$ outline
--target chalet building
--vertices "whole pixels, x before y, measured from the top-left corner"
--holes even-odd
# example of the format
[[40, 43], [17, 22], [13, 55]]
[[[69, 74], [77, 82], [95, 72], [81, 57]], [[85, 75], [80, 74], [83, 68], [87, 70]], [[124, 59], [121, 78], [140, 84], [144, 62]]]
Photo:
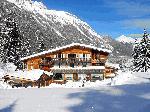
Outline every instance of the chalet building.
[[24, 69], [30, 70], [33, 69], [40, 69], [51, 72], [53, 76], [54, 80], [70, 80], [77, 81], [83, 78], [87, 80], [91, 80], [92, 81], [97, 80], [101, 80], [105, 78], [105, 63], [107, 59], [109, 54], [111, 51], [107, 49], [99, 48], [89, 45], [82, 44], [76, 43], [74, 43], [72, 44], [57, 48], [46, 51], [29, 56], [25, 57], [21, 59], [24, 63]]

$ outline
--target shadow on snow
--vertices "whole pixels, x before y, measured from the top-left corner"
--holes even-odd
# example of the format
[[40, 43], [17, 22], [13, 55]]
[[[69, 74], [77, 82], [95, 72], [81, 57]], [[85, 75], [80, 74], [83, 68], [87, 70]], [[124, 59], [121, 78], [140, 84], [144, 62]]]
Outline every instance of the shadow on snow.
[[0, 108], [0, 112], [14, 112], [14, 109], [17, 101], [14, 101], [13, 103], [1, 109]]
[[[68, 98], [73, 99], [77, 99], [81, 100], [81, 103], [68, 108], [71, 112], [149, 112], [150, 110], [150, 84], [140, 84], [138, 85], [129, 85], [110, 87], [100, 87], [97, 89], [91, 89], [83, 91], [76, 93], [69, 94]], [[149, 98], [143, 97], [149, 94]]]

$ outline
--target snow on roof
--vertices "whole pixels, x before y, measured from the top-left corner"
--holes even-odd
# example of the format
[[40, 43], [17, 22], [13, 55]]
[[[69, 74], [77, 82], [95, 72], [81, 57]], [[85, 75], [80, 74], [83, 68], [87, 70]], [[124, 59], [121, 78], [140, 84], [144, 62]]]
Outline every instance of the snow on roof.
[[109, 53], [112, 51], [104, 48], [99, 48], [94, 46], [88, 45], [77, 43], [73, 43], [65, 46], [64, 46], [53, 49], [51, 49], [47, 51], [45, 51], [35, 54], [25, 57], [21, 58], [21, 60], [25, 60], [35, 57], [39, 56], [50, 53], [54, 52], [67, 48], [74, 46], [79, 46], [88, 48], [96, 50], [105, 52]]
[[115, 64], [106, 62], [106, 64], [105, 65], [109, 67], [114, 67], [120, 69], [119, 64]]
[[34, 69], [35, 70], [25, 71], [17, 71], [9, 73], [7, 73], [7, 75], [12, 76], [16, 78], [19, 77], [21, 79], [26, 78], [24, 79], [29, 79], [33, 81], [36, 80], [38, 80], [40, 77], [44, 72], [44, 70]]

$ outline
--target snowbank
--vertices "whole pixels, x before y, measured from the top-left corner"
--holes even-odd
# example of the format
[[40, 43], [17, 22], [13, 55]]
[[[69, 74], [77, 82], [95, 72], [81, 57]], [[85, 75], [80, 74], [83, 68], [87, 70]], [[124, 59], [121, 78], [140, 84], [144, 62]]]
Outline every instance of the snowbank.
[[5, 70], [0, 69], [0, 79], [3, 77], [5, 72], [3, 71]]
[[99, 81], [97, 80], [96, 82], [84, 81], [84, 84], [82, 80], [76, 82], [70, 81], [69, 81], [65, 84], [59, 84], [53, 83], [46, 87], [43, 88], [90, 88], [97, 87], [106, 86], [110, 85], [111, 81], [111, 79], [104, 79], [106, 80]]
[[3, 70], [7, 72], [13, 72], [17, 69], [17, 65], [16, 67], [13, 63], [6, 63], [4, 64], [3, 65]]
[[13, 88], [8, 84], [6, 83], [1, 80], [0, 83], [0, 89], [8, 89]]
[[15, 71], [17, 67], [12, 63], [1, 63], [0, 66], [0, 79], [8, 72], [15, 72]]
[[123, 84], [131, 78], [134, 76], [129, 72], [121, 72], [117, 73], [120, 74], [115, 77], [114, 78], [111, 82], [111, 85], [122, 85]]
[[115, 64], [107, 62], [106, 61], [106, 66], [108, 66], [116, 68], [116, 69], [120, 69], [120, 68], [119, 64]]
[[111, 84], [112, 86], [117, 85], [132, 84], [146, 83], [150, 83], [150, 73], [148, 72], [132, 72], [134, 73], [130, 72], [119, 72], [117, 76], [112, 79]]
[[22, 70], [18, 71], [12, 72], [7, 73], [8, 75], [16, 77], [28, 79], [33, 80], [38, 80], [42, 74], [43, 74], [44, 70], [36, 69], [32, 69], [34, 70], [26, 71], [20, 71]]
[[134, 73], [136, 77], [145, 78], [146, 79], [150, 78], [150, 71], [148, 72], [138, 72]]

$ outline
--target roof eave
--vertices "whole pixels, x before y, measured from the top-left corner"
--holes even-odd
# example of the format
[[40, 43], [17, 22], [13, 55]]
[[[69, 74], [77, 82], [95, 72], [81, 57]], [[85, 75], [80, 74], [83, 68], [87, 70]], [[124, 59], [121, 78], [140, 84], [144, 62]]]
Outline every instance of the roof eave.
[[94, 46], [88, 45], [77, 43], [73, 43], [62, 47], [57, 48], [46, 51], [45, 51], [35, 54], [25, 57], [21, 58], [21, 61], [27, 60], [31, 58], [37, 57], [42, 55], [50, 53], [64, 49], [69, 47], [76, 46], [80, 46], [90, 48], [96, 50], [105, 52], [109, 53], [113, 52], [111, 50], [100, 48]]

